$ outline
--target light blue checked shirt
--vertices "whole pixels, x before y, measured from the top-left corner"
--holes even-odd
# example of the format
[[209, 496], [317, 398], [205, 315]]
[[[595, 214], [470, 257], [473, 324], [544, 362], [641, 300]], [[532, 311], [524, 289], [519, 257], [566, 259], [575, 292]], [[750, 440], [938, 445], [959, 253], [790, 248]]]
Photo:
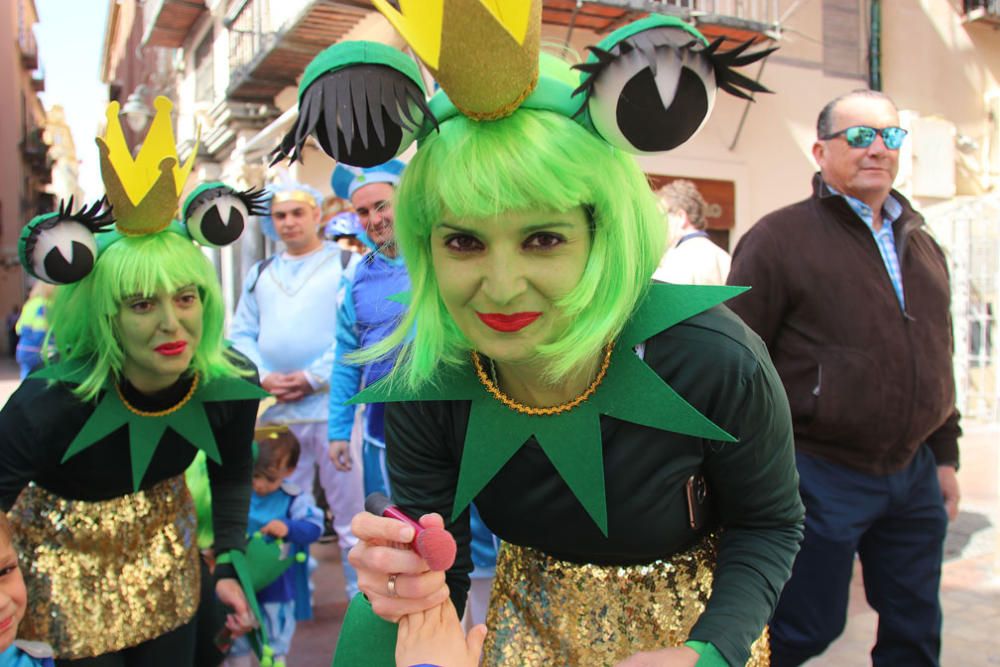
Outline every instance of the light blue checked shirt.
[[900, 304], [901, 309], [905, 311], [905, 303], [900, 264], [896, 249], [893, 226], [902, 213], [903, 209], [901, 204], [890, 195], [885, 201], [882, 211], [882, 226], [877, 232], [873, 226], [873, 210], [865, 203], [857, 199], [839, 192], [827, 184], [829, 190], [844, 198], [845, 200], [871, 231]]

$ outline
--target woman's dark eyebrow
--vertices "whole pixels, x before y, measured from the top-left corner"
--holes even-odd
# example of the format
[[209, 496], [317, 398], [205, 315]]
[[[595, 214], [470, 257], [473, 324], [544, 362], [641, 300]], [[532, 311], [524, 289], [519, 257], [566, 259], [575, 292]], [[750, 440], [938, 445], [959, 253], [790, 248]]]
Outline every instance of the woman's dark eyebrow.
[[562, 228], [573, 227], [573, 224], [569, 222], [559, 221], [550, 221], [552, 222], [547, 222], [531, 225], [521, 228], [522, 233], [531, 233], [536, 231], [553, 229], [554, 228]]

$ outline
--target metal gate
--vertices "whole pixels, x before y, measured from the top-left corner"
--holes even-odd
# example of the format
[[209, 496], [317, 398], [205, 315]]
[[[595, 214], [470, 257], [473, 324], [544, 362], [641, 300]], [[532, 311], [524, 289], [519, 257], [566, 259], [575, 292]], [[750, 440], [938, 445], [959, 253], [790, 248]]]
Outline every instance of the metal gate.
[[997, 319], [1000, 308], [1000, 195], [991, 194], [978, 197], [962, 197], [925, 209], [924, 214], [931, 230], [948, 257], [952, 286], [952, 313], [955, 342], [954, 365], [958, 406], [966, 420], [995, 425], [1000, 423], [1000, 356], [997, 351]]

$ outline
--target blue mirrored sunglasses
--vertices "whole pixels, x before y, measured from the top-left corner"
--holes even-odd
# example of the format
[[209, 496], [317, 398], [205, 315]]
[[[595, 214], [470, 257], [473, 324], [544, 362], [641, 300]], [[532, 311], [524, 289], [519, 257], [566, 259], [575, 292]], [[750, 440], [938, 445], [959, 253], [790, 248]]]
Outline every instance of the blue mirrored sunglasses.
[[899, 127], [888, 127], [879, 129], [868, 126], [853, 126], [819, 138], [827, 140], [843, 135], [849, 147], [866, 148], [873, 143], [877, 135], [881, 134], [886, 148], [893, 150], [899, 150], [908, 131]]

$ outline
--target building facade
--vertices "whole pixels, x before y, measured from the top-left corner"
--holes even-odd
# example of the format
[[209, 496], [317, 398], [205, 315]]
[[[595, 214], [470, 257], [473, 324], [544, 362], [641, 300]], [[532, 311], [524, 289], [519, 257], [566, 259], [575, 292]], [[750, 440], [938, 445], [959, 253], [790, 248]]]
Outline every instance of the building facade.
[[[26, 278], [17, 259], [17, 244], [21, 227], [34, 215], [52, 209], [53, 199], [46, 187], [50, 180], [51, 163], [44, 138], [45, 112], [37, 94], [44, 89], [44, 76], [41, 71], [39, 52], [33, 29], [39, 20], [34, 0], [13, 0], [0, 9], [0, 34], [4, 38], [0, 51], [0, 98], [6, 103], [5, 120], [0, 125], [0, 217], [0, 311], [5, 315], [23, 302], [27, 289]], [[6, 336], [1, 344], [6, 352]]]

